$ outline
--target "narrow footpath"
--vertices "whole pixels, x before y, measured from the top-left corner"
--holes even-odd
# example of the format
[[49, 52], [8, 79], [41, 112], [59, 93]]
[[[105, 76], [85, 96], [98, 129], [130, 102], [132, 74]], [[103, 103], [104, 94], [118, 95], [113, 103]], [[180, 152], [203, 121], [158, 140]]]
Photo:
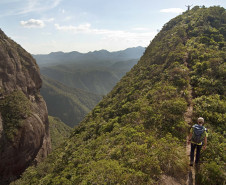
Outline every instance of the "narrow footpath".
[[[189, 82], [188, 93], [188, 103], [189, 105], [185, 114], [184, 115], [185, 122], [189, 125], [189, 128], [192, 124], [192, 116], [193, 112], [192, 95], [192, 88]], [[187, 178], [186, 185], [195, 185], [195, 171], [194, 167], [188, 167], [190, 168], [188, 173]], [[187, 145], [187, 142], [186, 144], [186, 154], [190, 162], [190, 145]], [[186, 140], [187, 141], [187, 137]]]

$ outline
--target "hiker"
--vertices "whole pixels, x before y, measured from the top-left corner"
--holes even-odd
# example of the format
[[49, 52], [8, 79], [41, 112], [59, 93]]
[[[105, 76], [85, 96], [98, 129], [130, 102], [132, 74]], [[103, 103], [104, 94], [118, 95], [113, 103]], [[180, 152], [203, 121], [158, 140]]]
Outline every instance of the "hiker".
[[204, 124], [204, 119], [201, 117], [199, 117], [197, 121], [199, 123], [194, 125], [193, 125], [190, 131], [190, 134], [189, 134], [187, 143], [189, 144], [191, 143], [190, 160], [190, 166], [193, 166], [194, 159], [194, 155], [195, 149], [196, 147], [196, 157], [195, 164], [197, 165], [199, 161], [200, 157], [200, 152], [204, 141], [203, 151], [204, 149], [205, 151], [207, 144], [207, 140], [208, 134], [207, 129], [203, 126]]

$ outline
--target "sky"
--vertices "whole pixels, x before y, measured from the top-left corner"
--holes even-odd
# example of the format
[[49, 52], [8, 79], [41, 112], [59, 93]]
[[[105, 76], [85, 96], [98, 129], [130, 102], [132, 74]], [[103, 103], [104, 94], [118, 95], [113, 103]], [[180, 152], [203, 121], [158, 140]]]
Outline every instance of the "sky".
[[186, 5], [199, 6], [203, 5], [207, 7], [216, 5], [226, 8], [226, 0], [138, 0], [0, 0], [0, 27], [5, 33], [9, 37], [15, 41], [32, 54], [46, 54], [59, 51], [67, 52], [76, 51], [84, 53], [97, 50], [105, 49], [109, 51], [117, 51], [132, 47], [142, 46], [147, 47], [156, 34], [160, 31], [164, 24], [181, 13], [187, 10]]

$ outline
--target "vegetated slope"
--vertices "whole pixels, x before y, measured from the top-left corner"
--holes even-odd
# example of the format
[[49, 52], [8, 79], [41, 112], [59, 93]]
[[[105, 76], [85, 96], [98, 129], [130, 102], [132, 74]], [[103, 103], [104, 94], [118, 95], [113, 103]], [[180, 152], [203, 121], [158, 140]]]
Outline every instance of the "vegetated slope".
[[60, 146], [60, 144], [62, 144], [66, 138], [68, 138], [72, 131], [72, 128], [68, 126], [64, 123], [59, 119], [59, 118], [50, 116], [48, 117], [49, 121], [49, 125], [50, 131], [51, 142], [52, 150], [53, 150]]
[[105, 61], [101, 58], [93, 62], [93, 59], [87, 62], [79, 63], [74, 62], [73, 64], [62, 64], [54, 66], [42, 67], [41, 69], [41, 73], [46, 76], [62, 83], [70, 87], [82, 89], [90, 92], [96, 94], [104, 95], [111, 91], [118, 81], [137, 63], [138, 59], [134, 59], [126, 61], [119, 61], [117, 60], [113, 62]]
[[46, 77], [42, 76], [43, 81], [43, 85], [41, 89], [41, 93], [46, 102], [48, 109], [48, 111], [49, 115], [59, 117], [62, 121], [68, 125], [68, 126], [73, 127], [79, 123], [84, 118], [86, 114], [90, 112], [96, 104], [100, 101], [102, 97], [99, 95], [97, 95], [81, 90], [68, 87], [56, 81], [50, 79]]
[[110, 71], [108, 71], [100, 69], [93, 69], [89, 70], [79, 69], [70, 66], [68, 67], [60, 65], [60, 66], [49, 67], [47, 68], [42, 68], [42, 74], [49, 77], [50, 78], [60, 82], [65, 85], [69, 87], [80, 89], [93, 93], [103, 95], [110, 91], [112, 88], [120, 79], [116, 76]]
[[47, 184], [149, 184], [162, 183], [162, 175], [174, 177], [183, 185], [188, 165], [184, 144], [187, 129], [185, 124], [184, 115], [189, 105], [188, 97], [189, 81], [193, 89], [194, 123], [198, 116], [203, 116], [208, 124], [205, 126], [209, 128], [209, 140], [208, 149], [202, 153], [202, 160], [206, 161], [200, 167], [200, 173], [197, 174], [198, 184], [225, 184], [225, 155], [224, 150], [226, 141], [223, 134], [226, 122], [225, 118], [225, 71], [226, 49], [225, 45], [226, 33], [225, 9], [220, 7], [201, 8], [197, 6], [168, 22], [153, 40], [138, 63], [93, 110], [73, 132], [69, 139], [59, 148], [43, 163], [36, 168], [29, 169], [17, 184], [29, 182], [35, 184], [41, 183]]

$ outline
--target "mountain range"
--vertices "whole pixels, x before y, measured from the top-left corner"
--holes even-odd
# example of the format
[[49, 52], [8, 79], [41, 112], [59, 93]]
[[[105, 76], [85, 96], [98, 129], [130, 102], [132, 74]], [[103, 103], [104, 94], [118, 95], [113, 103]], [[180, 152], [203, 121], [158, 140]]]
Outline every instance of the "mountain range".
[[90, 112], [95, 105], [102, 99], [102, 96], [107, 94], [116, 84], [137, 62], [145, 50], [143, 47], [137, 47], [135, 48], [129, 48], [125, 50], [116, 52], [109, 52], [105, 50], [91, 52], [84, 54], [76, 52], [64, 53], [62, 52], [52, 53], [48, 55], [35, 55], [37, 62], [41, 67], [41, 71], [43, 83], [41, 93], [47, 104], [49, 114], [60, 118], [65, 123], [71, 127], [73, 127], [79, 123], [83, 119], [86, 114]]
[[109, 52], [105, 50], [91, 52], [84, 54], [76, 52], [66, 53], [61, 52], [53, 53], [46, 55], [34, 55], [37, 61], [40, 66], [41, 74], [42, 74], [52, 79], [60, 82], [65, 85], [73, 88], [82, 89], [91, 93], [103, 95], [108, 93], [121, 78], [127, 72], [134, 66], [142, 55], [144, 51], [144, 47], [138, 47], [134, 48], [129, 48], [125, 50], [116, 52]]
[[196, 6], [166, 23], [147, 48], [137, 64], [128, 72], [83, 120], [73, 131], [69, 138], [59, 147], [42, 163], [35, 167], [30, 167], [15, 184], [145, 184], [189, 184], [194, 183], [188, 180], [192, 172], [188, 165], [189, 161], [186, 151], [185, 144], [186, 137], [192, 124], [196, 123], [197, 117], [205, 117], [205, 127], [209, 129], [208, 145], [206, 150], [202, 151], [201, 158], [202, 163], [196, 168], [195, 177], [196, 184], [225, 184], [226, 180], [225, 171], [225, 154], [226, 140], [225, 136], [226, 120], [225, 74], [226, 50], [226, 10], [218, 6], [208, 8]]
[[[67, 53], [61, 52], [53, 52], [49, 54], [45, 54], [33, 55], [37, 62], [40, 67], [44, 66], [60, 64], [64, 64], [75, 63], [80, 64], [78, 63], [87, 64], [92, 64], [93, 62], [104, 62], [106, 66], [106, 62], [108, 62], [108, 64], [114, 63], [120, 61], [127, 61], [133, 59], [139, 59], [140, 57], [143, 53], [145, 49], [144, 47], [138, 46], [140, 47], [128, 48], [124, 50], [114, 52], [110, 52], [106, 50], [102, 50], [85, 53], [82, 53], [75, 51]], [[96, 67], [96, 63], [95, 64]]]

